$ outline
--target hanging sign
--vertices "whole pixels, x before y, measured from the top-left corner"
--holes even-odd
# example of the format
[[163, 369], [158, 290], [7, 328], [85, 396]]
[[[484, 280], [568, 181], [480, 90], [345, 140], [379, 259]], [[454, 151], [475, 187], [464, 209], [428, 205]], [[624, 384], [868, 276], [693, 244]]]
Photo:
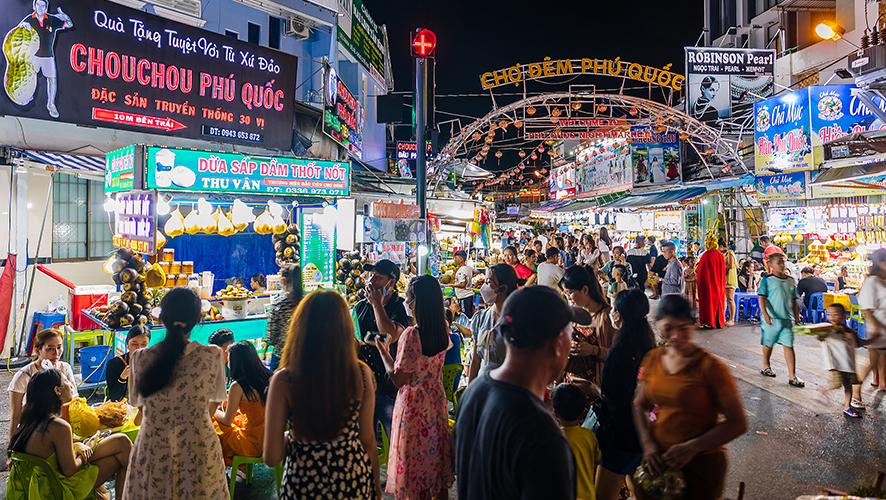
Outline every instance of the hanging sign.
[[405, 262], [406, 248], [406, 242], [383, 242], [381, 243], [376, 243], [371, 246], [368, 255], [368, 259], [372, 262], [376, 262], [379, 260], [387, 259], [396, 264], [400, 264]]
[[364, 114], [363, 106], [353, 95], [347, 87], [338, 77], [334, 69], [329, 67], [326, 72], [324, 95], [324, 110], [323, 131], [357, 158], [362, 159], [363, 143], [362, 139]]
[[655, 133], [651, 127], [632, 127], [632, 131], [641, 132], [631, 143], [631, 150], [634, 173], [634, 187], [643, 186], [656, 186], [679, 183], [681, 179], [680, 146], [678, 133]]
[[658, 231], [681, 231], [683, 226], [682, 217], [682, 211], [656, 211], [654, 214], [654, 229]]
[[106, 160], [104, 192], [126, 191], [136, 189], [141, 189], [143, 186], [143, 170], [144, 159], [142, 154], [137, 154], [137, 146], [129, 146], [119, 150], [113, 151], [106, 154]]
[[340, 2], [338, 8], [332, 7], [332, 12], [339, 12], [342, 17], [338, 22], [338, 40], [371, 74], [380, 85], [386, 86], [385, 80], [386, 68], [385, 61], [387, 56], [386, 35], [382, 28], [377, 25], [361, 0], [354, 0], [346, 3]]
[[[832, 183], [812, 185], [812, 197], [817, 199], [822, 198], [845, 197], [882, 195], [886, 194], [886, 173], [874, 176], [856, 179], [857, 183], [850, 181], [836, 181]], [[874, 188], [873, 186], [881, 186], [881, 189]]]
[[290, 150], [292, 146], [292, 126], [297, 60], [294, 56], [197, 28], [104, 0], [57, 0], [36, 2], [1, 0], [0, 34], [5, 34], [0, 68], [4, 73], [4, 92], [0, 92], [0, 114], [203, 140], [254, 145], [270, 149]]
[[745, 113], [750, 110], [750, 103], [773, 96], [776, 51], [771, 49], [718, 48], [714, 47], [685, 47], [687, 100], [689, 107], [689, 115], [701, 121], [715, 120]]
[[769, 218], [767, 225], [770, 231], [777, 232], [796, 232], [807, 233], [807, 209], [804, 207], [791, 207], [789, 208], [771, 208], [768, 212]]
[[821, 146], [816, 136], [814, 145], [810, 131], [809, 96], [808, 89], [805, 88], [763, 101], [754, 103], [755, 135], [755, 165], [757, 174], [778, 173], [806, 170], [811, 170], [817, 165], [815, 156], [820, 155], [820, 147], [816, 148], [818, 155], [814, 155], [813, 146]]
[[114, 232], [112, 237], [114, 248], [126, 248], [138, 253], [154, 254], [156, 250], [157, 228], [157, 213], [156, 208], [157, 196], [155, 191], [130, 191], [116, 195], [118, 207], [115, 213], [115, 219]]
[[420, 210], [418, 205], [405, 203], [385, 202], [372, 202], [370, 206], [371, 216], [374, 217], [390, 218], [409, 219], [420, 219]]
[[303, 280], [303, 286], [306, 291], [322, 288], [331, 288], [333, 284], [335, 251], [336, 247], [335, 234], [336, 222], [334, 216], [320, 213], [302, 213], [300, 223], [300, 228], [302, 239], [300, 261], [302, 266]]
[[616, 192], [631, 188], [632, 184], [632, 153], [631, 146], [624, 141], [614, 140], [608, 140], [584, 150], [577, 155], [574, 163], [576, 184], [576, 196], [589, 196]]
[[[826, 86], [811, 86], [807, 88], [810, 95], [811, 128], [813, 133], [824, 143], [838, 139], [852, 133], [886, 129], [886, 125], [872, 114], [874, 113], [856, 97], [852, 95], [852, 90], [858, 88], [854, 85], [830, 85]], [[874, 97], [873, 102], [881, 109], [886, 111], [886, 102], [879, 97]]]
[[781, 174], [766, 176], [757, 176], [755, 182], [757, 198], [758, 201], [766, 201], [796, 199], [805, 199], [805, 172], [793, 172], [791, 173]]
[[426, 225], [424, 220], [407, 220], [379, 217], [364, 217], [364, 242], [424, 242], [426, 239]]
[[281, 157], [255, 156], [239, 154], [156, 147], [150, 145], [147, 149], [146, 174], [146, 183], [149, 189], [176, 190], [199, 192], [222, 192], [333, 196], [345, 196], [349, 194], [350, 162]]
[[483, 73], [480, 77], [482, 89], [490, 89], [511, 84], [518, 84], [522, 81], [533, 80], [562, 76], [589, 75], [609, 76], [634, 80], [669, 88], [678, 91], [682, 90], [685, 79], [683, 75], [670, 72], [671, 64], [665, 65], [663, 69], [645, 65], [623, 61], [618, 57], [613, 60], [605, 59], [588, 58], [552, 60], [546, 56], [543, 61], [513, 66], [490, 72]]

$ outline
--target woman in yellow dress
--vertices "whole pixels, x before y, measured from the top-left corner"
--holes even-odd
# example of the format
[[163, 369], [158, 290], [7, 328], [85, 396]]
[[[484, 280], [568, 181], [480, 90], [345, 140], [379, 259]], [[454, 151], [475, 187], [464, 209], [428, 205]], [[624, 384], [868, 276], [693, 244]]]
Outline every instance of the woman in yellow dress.
[[253, 344], [247, 341], [241, 341], [231, 345], [228, 349], [228, 355], [231, 379], [235, 382], [230, 387], [226, 401], [221, 404], [214, 414], [214, 425], [221, 442], [225, 465], [231, 467], [233, 456], [258, 457], [262, 456], [266, 397], [272, 372], [265, 368], [258, 356]]
[[738, 288], [738, 273], [736, 256], [733, 251], [729, 249], [726, 242], [723, 238], [719, 238], [718, 243], [719, 251], [723, 254], [725, 261], [726, 274], [725, 285], [725, 293], [729, 311], [725, 326], [734, 326], [737, 315], [735, 296], [736, 289]]

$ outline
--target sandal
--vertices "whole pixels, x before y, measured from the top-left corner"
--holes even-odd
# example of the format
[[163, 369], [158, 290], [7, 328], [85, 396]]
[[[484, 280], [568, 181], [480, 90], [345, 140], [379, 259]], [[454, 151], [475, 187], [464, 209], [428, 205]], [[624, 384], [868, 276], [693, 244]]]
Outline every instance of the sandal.
[[768, 377], [776, 377], [776, 375], [774, 372], [771, 368], [766, 368], [762, 370], [761, 369], [761, 374]]
[[853, 398], [852, 397], [850, 404], [852, 408], [864, 410], [866, 408], [865, 407], [864, 403], [860, 400]]
[[800, 388], [804, 388], [805, 386], [805, 382], [801, 380], [797, 377], [795, 377], [789, 381], [789, 385], [795, 387]]
[[843, 413], [845, 415], [852, 418], [861, 418], [861, 414], [855, 410], [856, 409], [850, 407], [850, 408], [844, 410]]

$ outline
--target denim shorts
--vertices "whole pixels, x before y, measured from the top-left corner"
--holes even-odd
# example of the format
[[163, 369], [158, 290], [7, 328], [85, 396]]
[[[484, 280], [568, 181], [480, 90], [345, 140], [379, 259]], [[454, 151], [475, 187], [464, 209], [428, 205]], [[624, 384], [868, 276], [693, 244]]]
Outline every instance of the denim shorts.
[[601, 465], [608, 470], [617, 474], [629, 475], [633, 475], [642, 462], [643, 455], [642, 452], [632, 452], [619, 450], [613, 447], [609, 447], [603, 450]]

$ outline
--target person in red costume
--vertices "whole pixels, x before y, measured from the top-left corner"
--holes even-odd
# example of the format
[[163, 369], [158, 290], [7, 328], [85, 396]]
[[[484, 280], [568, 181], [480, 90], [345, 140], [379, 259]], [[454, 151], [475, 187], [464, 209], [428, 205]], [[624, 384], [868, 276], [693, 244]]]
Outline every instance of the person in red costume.
[[725, 260], [722, 254], [716, 251], [705, 251], [699, 260], [697, 271], [698, 311], [699, 322], [702, 328], [723, 328], [725, 323], [725, 281], [726, 275]]

